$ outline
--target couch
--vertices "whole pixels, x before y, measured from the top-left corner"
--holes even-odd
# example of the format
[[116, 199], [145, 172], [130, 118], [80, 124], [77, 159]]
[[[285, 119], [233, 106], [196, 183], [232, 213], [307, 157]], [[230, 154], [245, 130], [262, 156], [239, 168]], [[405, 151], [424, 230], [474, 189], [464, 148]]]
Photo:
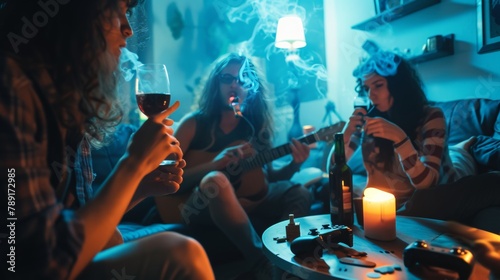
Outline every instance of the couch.
[[[449, 145], [453, 146], [457, 145], [473, 136], [484, 136], [483, 143], [477, 143], [471, 147], [471, 157], [467, 158], [474, 161], [477, 167], [476, 172], [483, 172], [490, 169], [500, 169], [498, 162], [489, 162], [488, 155], [494, 154], [498, 155], [500, 147], [494, 144], [500, 142], [500, 100], [474, 99], [431, 103], [443, 109], [447, 122], [449, 135]], [[154, 200], [151, 198], [146, 200], [125, 215], [119, 227], [125, 241], [135, 240], [144, 236], [163, 231], [175, 231], [195, 237], [202, 243], [213, 263], [224, 263], [230, 260], [241, 257], [235, 248], [229, 245], [219, 249], [215, 244], [223, 243], [224, 234], [216, 229], [194, 228], [189, 228], [182, 224], [172, 223], [162, 223], [158, 213], [154, 208]], [[119, 158], [123, 155], [129, 136], [137, 128], [127, 124], [119, 126], [113, 137], [112, 144], [101, 149], [92, 151], [93, 164], [96, 175], [94, 186], [99, 186], [109, 173]], [[470, 225], [489, 230], [495, 231], [495, 227], [490, 226], [495, 223], [500, 224], [497, 219], [500, 215], [500, 207], [496, 208], [486, 209], [475, 218]], [[328, 180], [324, 178], [310, 188], [316, 200], [311, 209], [312, 215], [326, 212], [322, 199], [327, 197], [325, 185]], [[348, 163], [354, 174], [353, 180], [355, 185], [362, 186], [366, 185], [366, 172], [358, 155], [354, 155]], [[321, 169], [318, 175], [317, 171], [310, 172], [306, 168], [315, 167], [306, 163], [303, 174], [299, 180], [316, 182], [321, 178], [321, 170], [325, 170], [325, 166], [317, 166], [316, 170]], [[321, 144], [320, 149], [312, 150], [310, 162], [325, 163], [325, 154], [330, 146]], [[485, 149], [484, 144], [494, 145]], [[497, 141], [491, 144], [490, 140]]]

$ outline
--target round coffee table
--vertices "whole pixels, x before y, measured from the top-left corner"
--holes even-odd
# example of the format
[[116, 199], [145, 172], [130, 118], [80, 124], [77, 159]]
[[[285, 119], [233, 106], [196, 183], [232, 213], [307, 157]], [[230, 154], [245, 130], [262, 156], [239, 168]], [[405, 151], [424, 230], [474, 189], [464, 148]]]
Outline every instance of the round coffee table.
[[[417, 240], [424, 240], [440, 247], [448, 247], [461, 246], [467, 249], [467, 241], [479, 238], [490, 240], [500, 246], [498, 236], [488, 232], [454, 223], [436, 220], [419, 218], [398, 216], [396, 220], [397, 238], [392, 241], [379, 241], [366, 238], [362, 228], [357, 225], [353, 226], [354, 251], [366, 252], [368, 256], [360, 258], [376, 263], [375, 268], [357, 266], [340, 263], [339, 258], [351, 255], [353, 251], [346, 245], [341, 244], [338, 250], [325, 250], [322, 257], [318, 256], [297, 257], [290, 251], [290, 243], [281, 239], [286, 236], [285, 228], [289, 220], [280, 222], [270, 227], [264, 232], [262, 237], [264, 253], [269, 260], [286, 274], [279, 277], [279, 279], [291, 279], [292, 275], [304, 279], [369, 279], [378, 275], [382, 279], [419, 279], [428, 277], [436, 273], [436, 270], [411, 272], [403, 265], [403, 252], [407, 245]], [[331, 224], [329, 215], [321, 215], [304, 217], [295, 219], [300, 225], [301, 236], [307, 235], [313, 227], [319, 229], [325, 224]], [[490, 272], [476, 261], [470, 279], [487, 279]], [[391, 273], [376, 273], [373, 269], [386, 267], [397, 268]], [[441, 273], [447, 273], [446, 276], [452, 277], [459, 276], [451, 274], [447, 271], [437, 271]]]

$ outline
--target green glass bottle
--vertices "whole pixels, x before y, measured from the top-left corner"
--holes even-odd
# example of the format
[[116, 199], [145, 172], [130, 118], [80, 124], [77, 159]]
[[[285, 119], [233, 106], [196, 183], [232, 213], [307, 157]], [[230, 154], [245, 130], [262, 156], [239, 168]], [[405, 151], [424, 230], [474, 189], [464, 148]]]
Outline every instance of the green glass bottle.
[[336, 133], [334, 141], [334, 156], [335, 162], [329, 170], [329, 180], [330, 202], [330, 212], [332, 225], [345, 225], [352, 228], [353, 222], [353, 196], [352, 173], [351, 169], [346, 163], [346, 159], [345, 155], [343, 133]]

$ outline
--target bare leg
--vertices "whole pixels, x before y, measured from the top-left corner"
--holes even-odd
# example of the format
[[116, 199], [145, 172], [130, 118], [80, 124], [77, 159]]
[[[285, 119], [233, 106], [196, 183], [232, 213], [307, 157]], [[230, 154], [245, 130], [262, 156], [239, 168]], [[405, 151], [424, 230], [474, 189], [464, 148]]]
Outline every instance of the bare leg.
[[220, 172], [211, 172], [204, 177], [200, 185], [201, 194], [206, 196], [209, 202], [208, 205], [212, 220], [241, 251], [244, 255], [246, 259], [252, 263], [257, 261], [263, 257], [261, 240], [250, 221], [245, 211], [240, 204], [235, 194], [231, 184], [225, 175]]
[[164, 232], [147, 237], [131, 242], [119, 245], [98, 253], [93, 260], [82, 273], [78, 279], [89, 279], [93, 280], [104, 279], [189, 279], [197, 280], [199, 279], [210, 280], [214, 279], [214, 275], [206, 253], [200, 244], [195, 240], [173, 232]]

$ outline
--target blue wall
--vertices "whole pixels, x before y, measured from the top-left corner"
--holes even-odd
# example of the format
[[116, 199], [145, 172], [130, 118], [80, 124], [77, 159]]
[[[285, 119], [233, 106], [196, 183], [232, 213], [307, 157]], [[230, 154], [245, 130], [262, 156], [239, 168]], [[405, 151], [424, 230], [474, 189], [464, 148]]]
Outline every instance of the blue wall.
[[374, 0], [351, 0], [349, 1], [325, 1], [325, 25], [327, 57], [327, 67], [331, 78], [329, 82], [329, 98], [337, 104], [341, 115], [346, 117], [352, 112], [352, 101], [354, 97], [354, 79], [351, 74], [363, 52], [360, 45], [367, 39], [375, 40], [384, 49], [409, 49], [412, 55], [421, 54], [423, 45], [428, 37], [435, 35], [455, 34], [455, 55], [421, 63], [417, 67], [426, 86], [426, 91], [429, 99], [439, 101], [481, 97], [483, 98], [500, 99], [500, 51], [484, 54], [477, 54], [477, 23], [476, 0], [447, 0], [384, 25], [372, 32], [351, 29], [352, 26], [375, 15]]
[[[444, 0], [437, 4], [382, 26], [371, 32], [355, 30], [350, 27], [375, 15], [374, 0], [324, 0], [323, 8], [325, 25], [324, 29], [316, 27], [306, 30], [306, 39], [310, 36], [320, 36], [323, 30], [325, 38], [326, 60], [321, 61], [327, 67], [327, 99], [302, 98], [300, 119], [302, 125], [310, 124], [318, 128], [327, 125], [329, 121], [324, 121], [326, 101], [333, 101], [342, 119], [346, 120], [352, 112], [355, 81], [351, 74], [363, 52], [360, 45], [367, 39], [375, 40], [383, 49], [410, 49], [410, 55], [420, 54], [427, 37], [455, 33], [455, 55], [419, 64], [418, 69], [423, 79], [429, 99], [437, 101], [481, 97], [495, 99], [500, 99], [500, 51], [484, 54], [477, 54], [477, 16], [475, 0]], [[152, 59], [156, 62], [166, 63], [170, 71], [173, 100], [181, 100], [181, 107], [173, 116], [174, 120], [178, 120], [186, 113], [190, 111], [193, 100], [192, 89], [196, 87], [199, 77], [204, 74], [208, 65], [216, 56], [229, 50], [236, 50], [239, 38], [227, 38], [228, 34], [240, 34], [233, 31], [242, 30], [241, 22], [232, 23], [225, 18], [226, 14], [221, 12], [221, 3], [233, 3], [223, 0], [205, 0], [173, 1], [151, 0], [152, 12], [149, 16], [151, 23]], [[177, 5], [185, 24], [181, 38], [175, 40], [166, 26], [166, 13], [168, 5], [174, 1]], [[292, 110], [285, 107], [279, 108], [277, 114], [279, 127], [283, 130], [277, 137], [277, 144], [286, 141], [286, 131], [290, 126]], [[331, 114], [332, 121], [338, 120], [337, 116]], [[276, 71], [271, 66], [264, 71]], [[212, 9], [212, 16], [206, 13]]]

